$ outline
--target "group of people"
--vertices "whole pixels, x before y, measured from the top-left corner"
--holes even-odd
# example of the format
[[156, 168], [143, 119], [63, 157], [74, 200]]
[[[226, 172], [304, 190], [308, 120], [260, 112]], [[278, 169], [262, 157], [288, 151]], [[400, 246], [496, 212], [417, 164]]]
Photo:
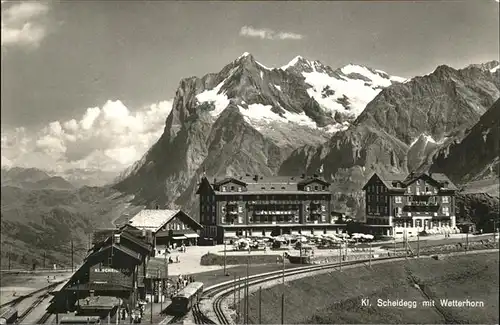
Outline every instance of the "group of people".
[[195, 280], [193, 276], [191, 275], [179, 275], [179, 276], [174, 286], [175, 288], [175, 292], [171, 294], [174, 296], [176, 294], [190, 283], [194, 282]]

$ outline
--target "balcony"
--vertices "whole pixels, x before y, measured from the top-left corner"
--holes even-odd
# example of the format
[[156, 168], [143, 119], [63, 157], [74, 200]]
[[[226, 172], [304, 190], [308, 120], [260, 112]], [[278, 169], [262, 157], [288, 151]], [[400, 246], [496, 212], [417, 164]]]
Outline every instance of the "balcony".
[[437, 206], [440, 204], [436, 202], [424, 201], [411, 201], [406, 203], [406, 206]]
[[261, 210], [259, 211], [254, 211], [253, 215], [293, 215], [298, 214], [298, 211], [288, 210], [283, 210], [271, 211]]
[[428, 191], [416, 192], [415, 195], [420, 196], [424, 196], [437, 195], [438, 193], [437, 188], [436, 190], [430, 191]]

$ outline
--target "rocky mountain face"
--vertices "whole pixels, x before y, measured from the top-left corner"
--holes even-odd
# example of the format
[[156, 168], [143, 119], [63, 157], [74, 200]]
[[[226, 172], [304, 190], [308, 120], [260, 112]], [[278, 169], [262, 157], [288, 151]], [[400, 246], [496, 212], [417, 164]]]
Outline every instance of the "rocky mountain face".
[[307, 169], [309, 173], [317, 171], [322, 165], [326, 177], [354, 190], [359, 189], [362, 182], [374, 171], [396, 171], [407, 172], [421, 165], [422, 161], [426, 161], [425, 156], [432, 154], [439, 148], [463, 137], [466, 129], [474, 126], [488, 109], [500, 96], [500, 87], [498, 83], [498, 71], [493, 73], [489, 70], [473, 66], [458, 70], [445, 66], [439, 66], [432, 74], [421, 77], [417, 77], [403, 83], [395, 84], [383, 90], [373, 99], [350, 127], [342, 132], [337, 132], [328, 142], [314, 149], [308, 148], [300, 148], [293, 153], [280, 170], [280, 174], [287, 174], [293, 171], [289, 166], [295, 166], [307, 161]]
[[500, 133], [500, 100], [497, 100], [493, 106], [486, 112], [474, 126], [467, 131], [465, 136], [461, 141], [457, 141], [437, 151], [435, 155], [431, 157], [431, 165], [430, 170], [434, 172], [446, 172], [453, 181], [461, 183], [466, 182], [482, 180], [490, 178], [494, 179], [498, 181], [500, 159], [499, 155]]
[[392, 77], [383, 72], [359, 66], [350, 65], [338, 70], [334, 70], [318, 61], [311, 61], [298, 57], [283, 67], [270, 69], [255, 61], [252, 55], [246, 53], [217, 73], [209, 74], [201, 78], [193, 77], [182, 80], [176, 93], [172, 110], [166, 121], [164, 133], [143, 158], [126, 171], [114, 186], [121, 191], [135, 195], [137, 203], [164, 206], [181, 206], [195, 213], [197, 201], [194, 191], [202, 173], [214, 177], [229, 175], [253, 174], [276, 175], [285, 160], [297, 149], [302, 147], [315, 148], [329, 139], [334, 132], [346, 129], [362, 111], [365, 105], [385, 87], [402, 82], [402, 78]]

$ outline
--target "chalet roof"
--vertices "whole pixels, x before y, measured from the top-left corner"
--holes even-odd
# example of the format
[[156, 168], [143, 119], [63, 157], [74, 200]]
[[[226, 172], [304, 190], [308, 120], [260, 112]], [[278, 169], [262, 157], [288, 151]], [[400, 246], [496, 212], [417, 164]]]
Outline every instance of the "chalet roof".
[[262, 176], [258, 175], [258, 177], [252, 176], [243, 176], [227, 177], [219, 181], [215, 180], [214, 185], [220, 185], [225, 183], [229, 181], [233, 181], [242, 185], [246, 186], [247, 191], [256, 191], [260, 192], [264, 190], [295, 191], [297, 191], [297, 186], [300, 184], [305, 184], [309, 182], [315, 181], [319, 181], [325, 184], [329, 185], [329, 183], [322, 179], [318, 177], [309, 177], [305, 178], [298, 176]]
[[144, 229], [153, 231], [155, 233], [160, 229], [180, 212], [180, 210], [176, 210], [158, 209], [154, 210], [150, 209], [144, 209], [137, 214], [129, 220], [129, 225], [139, 229]]
[[327, 191], [309, 191], [289, 190], [282, 190], [281, 187], [275, 190], [271, 190], [266, 187], [266, 190], [258, 189], [242, 192], [229, 192], [215, 191], [215, 195], [233, 195], [235, 196], [244, 195], [291, 195], [312, 194], [317, 195], [321, 194], [325, 195], [331, 195], [331, 192]]
[[427, 177], [433, 180], [442, 185], [445, 183], [449, 184], [448, 185], [446, 189], [451, 190], [458, 190], [458, 189], [445, 174], [441, 173], [416, 173], [414, 174], [409, 174], [403, 182], [406, 186], [423, 177]]
[[[457, 190], [457, 188], [445, 174], [441, 173], [433, 173], [429, 174], [425, 173], [406, 174], [398, 173], [375, 173], [389, 190], [399, 190], [406, 187], [418, 179], [422, 177], [427, 177], [432, 179], [438, 183], [442, 184], [447, 182], [448, 186], [446, 189], [451, 190]], [[393, 182], [401, 183], [402, 187], [400, 188], [394, 186]]]
[[130, 249], [122, 245], [116, 244], [111, 244], [102, 247], [89, 255], [85, 258], [86, 261], [94, 258], [103, 253], [112, 249], [114, 249], [120, 251], [129, 256], [139, 261], [141, 260], [141, 254]]

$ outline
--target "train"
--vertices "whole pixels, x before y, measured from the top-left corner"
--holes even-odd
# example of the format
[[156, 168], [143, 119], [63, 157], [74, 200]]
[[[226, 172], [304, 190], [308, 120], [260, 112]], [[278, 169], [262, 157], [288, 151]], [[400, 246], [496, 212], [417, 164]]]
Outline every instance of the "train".
[[9, 308], [2, 312], [2, 313], [0, 317], [0, 324], [13, 324], [17, 323], [18, 317], [18, 312], [16, 308]]
[[59, 324], [101, 324], [101, 321], [99, 316], [64, 316], [59, 322]]
[[174, 296], [173, 296], [170, 308], [173, 314], [182, 315], [187, 313], [196, 303], [198, 303], [202, 295], [204, 286], [202, 282], [192, 282]]

